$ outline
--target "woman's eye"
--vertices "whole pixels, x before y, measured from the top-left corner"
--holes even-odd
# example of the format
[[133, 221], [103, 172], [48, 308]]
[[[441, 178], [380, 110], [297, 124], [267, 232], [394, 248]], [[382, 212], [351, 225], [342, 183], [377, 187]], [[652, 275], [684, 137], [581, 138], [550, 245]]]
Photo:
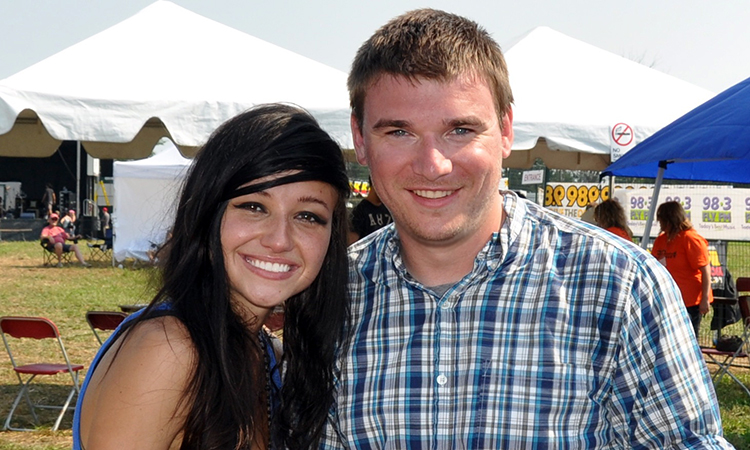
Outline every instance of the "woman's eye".
[[265, 208], [261, 204], [253, 202], [245, 202], [247, 203], [242, 203], [236, 206], [239, 209], [241, 209], [253, 212], [265, 212]]
[[329, 222], [318, 215], [310, 212], [303, 212], [298, 214], [298, 218], [303, 221], [316, 224], [325, 225]]

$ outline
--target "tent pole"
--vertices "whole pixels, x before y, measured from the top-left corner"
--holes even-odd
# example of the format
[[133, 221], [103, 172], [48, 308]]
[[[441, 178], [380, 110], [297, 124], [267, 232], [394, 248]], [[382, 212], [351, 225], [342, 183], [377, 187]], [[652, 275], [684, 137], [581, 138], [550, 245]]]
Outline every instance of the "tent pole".
[[81, 142], [76, 140], [76, 187], [75, 191], [76, 199], [75, 207], [78, 213], [82, 216], [84, 215], [79, 202], [80, 200], [79, 189], [80, 191], [81, 171]]
[[655, 182], [654, 191], [651, 200], [648, 217], [646, 223], [644, 234], [641, 241], [641, 246], [643, 249], [647, 249], [650, 237], [650, 234], [655, 213], [658, 202], [659, 194], [664, 175], [668, 162], [666, 161], [660, 161], [657, 177]]

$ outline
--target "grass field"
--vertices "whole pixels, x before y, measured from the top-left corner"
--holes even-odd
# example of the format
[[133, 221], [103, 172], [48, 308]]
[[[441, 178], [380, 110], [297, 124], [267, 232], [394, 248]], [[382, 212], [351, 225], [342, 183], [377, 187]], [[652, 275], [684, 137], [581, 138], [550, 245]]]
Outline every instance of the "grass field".
[[[144, 267], [133, 269], [129, 263], [125, 269], [112, 268], [108, 263], [95, 263], [89, 270], [73, 263], [61, 268], [42, 266], [42, 251], [37, 242], [0, 242], [0, 315], [42, 315], [56, 322], [72, 361], [88, 365], [98, 348], [98, 343], [85, 321], [85, 313], [89, 310], [119, 310], [118, 305], [144, 303], [149, 300], [153, 292], [150, 281], [154, 271]], [[750, 449], [750, 398], [725, 376], [717, 388], [726, 438], [739, 449]], [[0, 432], [0, 450], [54, 450], [69, 449], [72, 444], [70, 427], [72, 414], [67, 414], [59, 432], [51, 432], [54, 414], [42, 415], [44, 425], [35, 432]], [[3, 423], [17, 389], [17, 383], [4, 349], [0, 348], [0, 427]], [[730, 246], [729, 254], [730, 268], [736, 276], [750, 276], [750, 245]], [[57, 400], [66, 393], [58, 385], [50, 383], [34, 392]], [[30, 420], [22, 404], [17, 415], [21, 420]], [[746, 384], [750, 384], [750, 371], [740, 375]], [[34, 350], [37, 355], [45, 355], [45, 350], [40, 346]], [[29, 427], [32, 423], [16, 423]], [[711, 320], [703, 320], [706, 325]]]

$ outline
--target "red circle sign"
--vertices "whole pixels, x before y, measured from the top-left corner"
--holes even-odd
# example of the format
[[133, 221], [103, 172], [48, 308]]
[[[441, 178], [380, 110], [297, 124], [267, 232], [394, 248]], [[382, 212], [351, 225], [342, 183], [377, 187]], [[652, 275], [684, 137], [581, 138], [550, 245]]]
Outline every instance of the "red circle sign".
[[626, 146], [630, 145], [633, 141], [634, 135], [632, 128], [628, 125], [624, 123], [617, 123], [612, 129], [611, 135], [614, 142], [621, 146]]

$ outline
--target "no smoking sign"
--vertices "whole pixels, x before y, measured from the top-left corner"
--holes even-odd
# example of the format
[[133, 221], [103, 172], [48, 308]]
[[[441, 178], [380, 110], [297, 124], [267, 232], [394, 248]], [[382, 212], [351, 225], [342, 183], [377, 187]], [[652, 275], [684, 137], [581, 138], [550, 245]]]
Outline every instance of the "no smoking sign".
[[632, 143], [634, 138], [634, 134], [632, 128], [628, 125], [624, 123], [617, 123], [612, 129], [612, 138], [613, 142], [622, 147], [627, 147]]

